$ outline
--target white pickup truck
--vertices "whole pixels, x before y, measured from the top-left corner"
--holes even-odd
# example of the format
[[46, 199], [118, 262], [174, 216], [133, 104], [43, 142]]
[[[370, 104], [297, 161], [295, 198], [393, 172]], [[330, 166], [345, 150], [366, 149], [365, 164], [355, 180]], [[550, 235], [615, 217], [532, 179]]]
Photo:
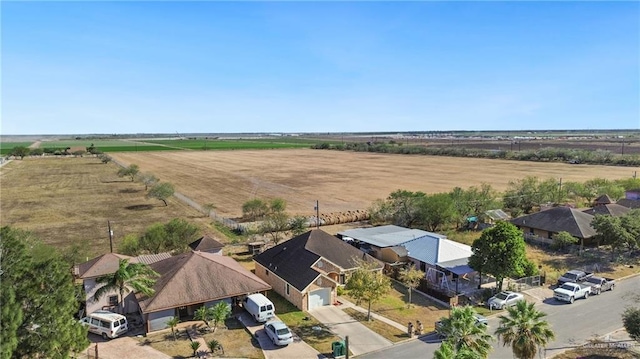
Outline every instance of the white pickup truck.
[[587, 299], [591, 293], [591, 286], [578, 283], [565, 283], [555, 289], [554, 290], [554, 298], [558, 300], [573, 303], [576, 299], [583, 298]]

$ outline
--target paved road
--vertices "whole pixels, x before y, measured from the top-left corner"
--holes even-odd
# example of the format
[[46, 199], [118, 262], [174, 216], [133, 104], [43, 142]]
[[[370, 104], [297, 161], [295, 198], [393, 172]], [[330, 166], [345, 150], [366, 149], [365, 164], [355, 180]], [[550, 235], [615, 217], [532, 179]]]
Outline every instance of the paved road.
[[[592, 296], [585, 300], [579, 300], [572, 304], [566, 304], [556, 301], [552, 298], [546, 298], [536, 305], [538, 309], [548, 314], [547, 318], [556, 334], [556, 338], [547, 348], [545, 357], [550, 358], [561, 352], [584, 343], [595, 336], [604, 336], [617, 330], [622, 327], [621, 315], [625, 308], [633, 302], [629, 299], [632, 294], [640, 295], [640, 275], [618, 282], [614, 291], [604, 293], [598, 296]], [[440, 340], [434, 335], [428, 335], [417, 340], [397, 345], [390, 348], [359, 356], [358, 358], [376, 359], [397, 358], [433, 358], [433, 353], [440, 345]], [[511, 347], [503, 347], [500, 343], [494, 342], [494, 349], [488, 358], [495, 359], [513, 359]], [[498, 317], [492, 317], [489, 321], [489, 330], [491, 334], [498, 325]]]

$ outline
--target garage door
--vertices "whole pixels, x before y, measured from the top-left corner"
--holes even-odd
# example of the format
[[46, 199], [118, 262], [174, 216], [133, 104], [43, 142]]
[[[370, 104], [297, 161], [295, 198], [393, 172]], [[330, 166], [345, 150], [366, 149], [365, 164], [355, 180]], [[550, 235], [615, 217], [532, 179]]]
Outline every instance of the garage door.
[[309, 293], [309, 297], [308, 310], [323, 306], [330, 305], [331, 293], [331, 288], [322, 288], [313, 291]]

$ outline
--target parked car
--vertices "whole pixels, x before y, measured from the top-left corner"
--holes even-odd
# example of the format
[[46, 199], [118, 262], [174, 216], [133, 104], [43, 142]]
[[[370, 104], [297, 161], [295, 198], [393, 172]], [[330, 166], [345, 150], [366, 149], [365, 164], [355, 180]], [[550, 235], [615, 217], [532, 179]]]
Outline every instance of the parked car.
[[258, 293], [256, 294], [252, 294], [248, 296], [244, 299], [243, 306], [252, 316], [257, 322], [266, 322], [275, 316], [275, 309], [273, 304], [265, 295]]
[[100, 310], [90, 314], [79, 321], [84, 326], [88, 327], [89, 332], [102, 336], [103, 339], [115, 338], [120, 335], [128, 331], [128, 322], [125, 316], [108, 311]]
[[558, 300], [568, 302], [572, 304], [576, 299], [582, 298], [587, 299], [591, 293], [591, 286], [586, 284], [578, 283], [573, 283], [567, 282], [562, 285], [554, 290], [554, 298]]
[[487, 306], [491, 309], [503, 309], [514, 305], [518, 302], [524, 300], [524, 295], [520, 293], [508, 291], [503, 291], [490, 298], [487, 302]]
[[600, 277], [592, 276], [587, 278], [584, 284], [591, 286], [591, 293], [597, 295], [604, 291], [613, 290], [615, 286], [615, 281], [611, 278], [606, 278]]
[[285, 346], [293, 342], [293, 337], [291, 332], [284, 322], [278, 321], [271, 321], [264, 324], [265, 331], [274, 344], [280, 346]]
[[560, 286], [567, 282], [578, 283], [584, 282], [589, 277], [593, 276], [593, 273], [581, 271], [582, 270], [570, 270], [561, 276], [558, 280], [557, 285]]
[[[444, 329], [442, 320], [435, 322], [435, 328], [436, 332], [440, 337], [445, 338], [449, 335], [444, 331]], [[485, 317], [479, 314], [475, 314], [476, 321], [476, 325], [479, 326], [488, 326], [488, 319]]]

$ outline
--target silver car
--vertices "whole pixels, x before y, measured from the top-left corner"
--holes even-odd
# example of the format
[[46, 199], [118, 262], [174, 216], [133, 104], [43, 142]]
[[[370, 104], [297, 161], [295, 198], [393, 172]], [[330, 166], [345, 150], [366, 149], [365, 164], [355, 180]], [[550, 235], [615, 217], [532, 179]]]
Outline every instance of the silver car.
[[285, 346], [293, 342], [293, 337], [291, 332], [287, 326], [283, 322], [279, 321], [271, 321], [264, 324], [265, 331], [274, 344], [280, 346]]
[[513, 292], [509, 291], [503, 291], [490, 298], [487, 302], [487, 306], [491, 309], [503, 309], [514, 305], [518, 302], [524, 300], [524, 296], [520, 293]]

